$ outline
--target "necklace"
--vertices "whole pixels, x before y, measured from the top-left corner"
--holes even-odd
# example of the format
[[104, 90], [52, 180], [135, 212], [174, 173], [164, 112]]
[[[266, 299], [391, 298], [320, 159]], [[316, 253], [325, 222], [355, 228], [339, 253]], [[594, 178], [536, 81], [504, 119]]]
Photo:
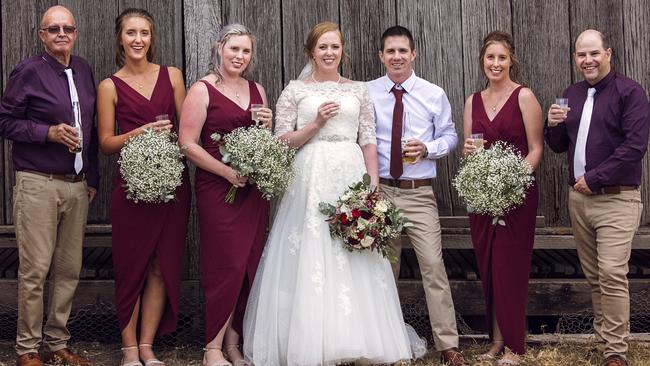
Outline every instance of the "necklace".
[[233, 92], [235, 96], [240, 105], [241, 104], [240, 95], [238, 91], [234, 89], [229, 86], [222, 80], [220, 83], [223, 87], [225, 92], [226, 87], [232, 94]]
[[144, 85], [134, 80], [133, 81], [137, 86], [140, 90], [141, 89], [145, 86]]
[[[311, 76], [311, 78], [314, 82], [319, 83], [321, 82], [317, 80], [316, 80], [314, 76], [314, 73], [312, 73]], [[340, 83], [341, 79], [341, 75], [337, 73], [338, 77], [337, 81], [336, 82], [336, 83]], [[330, 80], [325, 80], [328, 81]]]
[[495, 103], [493, 104], [491, 108], [493, 112], [495, 112], [497, 108], [497, 107], [503, 100], [506, 96], [510, 95], [512, 91], [516, 86], [516, 84], [515, 84], [505, 93], [499, 97]]

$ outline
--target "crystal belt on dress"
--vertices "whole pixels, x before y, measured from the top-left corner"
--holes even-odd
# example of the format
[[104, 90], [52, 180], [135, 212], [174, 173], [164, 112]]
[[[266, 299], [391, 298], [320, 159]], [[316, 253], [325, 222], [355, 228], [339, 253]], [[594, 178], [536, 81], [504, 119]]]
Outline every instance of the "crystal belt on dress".
[[432, 186], [432, 179], [427, 179], [405, 180], [399, 180], [384, 178], [380, 178], [379, 181], [382, 184], [403, 189], [411, 189], [418, 188], [424, 186]]

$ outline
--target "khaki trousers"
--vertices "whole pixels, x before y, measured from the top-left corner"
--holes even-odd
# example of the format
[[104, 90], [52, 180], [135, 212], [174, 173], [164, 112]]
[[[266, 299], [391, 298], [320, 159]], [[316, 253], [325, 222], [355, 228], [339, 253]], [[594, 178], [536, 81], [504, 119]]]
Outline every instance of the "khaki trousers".
[[[405, 229], [406, 233], [415, 250], [421, 273], [430, 321], [436, 348], [439, 351], [458, 346], [458, 335], [455, 311], [448, 279], [443, 261], [441, 232], [436, 199], [431, 186], [425, 186], [413, 189], [403, 189], [380, 184], [380, 189], [386, 196], [404, 215], [414, 225]], [[399, 237], [391, 243], [398, 260], [401, 252], [401, 240]], [[395, 280], [399, 278], [399, 260], [392, 264]]]
[[614, 354], [625, 355], [628, 348], [627, 339], [629, 335], [630, 319], [630, 301], [627, 276], [629, 259], [631, 254], [631, 243], [640, 221], [642, 206], [639, 190], [625, 191], [618, 194], [584, 195], [572, 189], [569, 193], [569, 211], [577, 250], [583, 271], [591, 289], [592, 304], [594, 313], [594, 330], [598, 339], [605, 342], [604, 356], [607, 357]]
[[[82, 260], [82, 244], [88, 208], [87, 182], [70, 183], [45, 177], [30, 173], [17, 171], [13, 195], [13, 213], [19, 257], [18, 280], [18, 312], [16, 350], [19, 355], [38, 351], [44, 333], [46, 346], [53, 352], [67, 347], [67, 341], [70, 337], [66, 325], [71, 309], [72, 299], [78, 283]], [[43, 328], [43, 290], [48, 271], [50, 276], [47, 322]]]

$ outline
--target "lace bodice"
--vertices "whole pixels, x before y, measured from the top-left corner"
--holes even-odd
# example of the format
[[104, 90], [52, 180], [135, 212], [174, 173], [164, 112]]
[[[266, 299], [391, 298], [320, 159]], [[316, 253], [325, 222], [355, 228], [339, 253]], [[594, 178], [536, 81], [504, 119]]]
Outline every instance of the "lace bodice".
[[292, 80], [282, 93], [278, 100], [276, 110], [276, 121], [275, 134], [279, 136], [303, 127], [315, 118], [318, 107], [324, 102], [329, 100], [340, 101], [341, 109], [338, 115], [330, 119], [311, 140], [342, 141], [356, 141], [362, 146], [368, 144], [376, 144], [376, 137], [373, 105], [364, 82], [348, 81], [341, 83], [333, 82], [311, 83], [296, 80]]

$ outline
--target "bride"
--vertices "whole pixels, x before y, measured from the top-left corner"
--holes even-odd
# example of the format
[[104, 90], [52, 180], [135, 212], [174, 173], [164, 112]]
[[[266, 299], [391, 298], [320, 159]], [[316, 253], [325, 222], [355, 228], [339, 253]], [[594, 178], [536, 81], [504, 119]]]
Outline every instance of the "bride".
[[299, 150], [294, 161], [295, 177], [283, 197], [253, 284], [244, 319], [244, 347], [246, 358], [255, 365], [273, 366], [296, 365], [334, 365], [347, 362], [390, 363], [414, 358], [413, 349], [418, 348], [418, 357], [426, 351], [426, 347], [411, 328], [408, 332], [403, 319], [396, 287], [389, 262], [376, 252], [347, 252], [339, 239], [332, 239], [324, 216], [317, 210], [320, 202], [335, 202], [348, 186], [361, 180], [364, 173], [369, 173], [373, 186], [378, 183], [374, 112], [365, 84], [343, 78], [338, 73], [339, 64], [345, 55], [343, 37], [336, 24], [327, 22], [316, 25], [308, 35], [305, 48], [310, 61], [298, 80], [291, 81], [278, 100], [275, 133]]

